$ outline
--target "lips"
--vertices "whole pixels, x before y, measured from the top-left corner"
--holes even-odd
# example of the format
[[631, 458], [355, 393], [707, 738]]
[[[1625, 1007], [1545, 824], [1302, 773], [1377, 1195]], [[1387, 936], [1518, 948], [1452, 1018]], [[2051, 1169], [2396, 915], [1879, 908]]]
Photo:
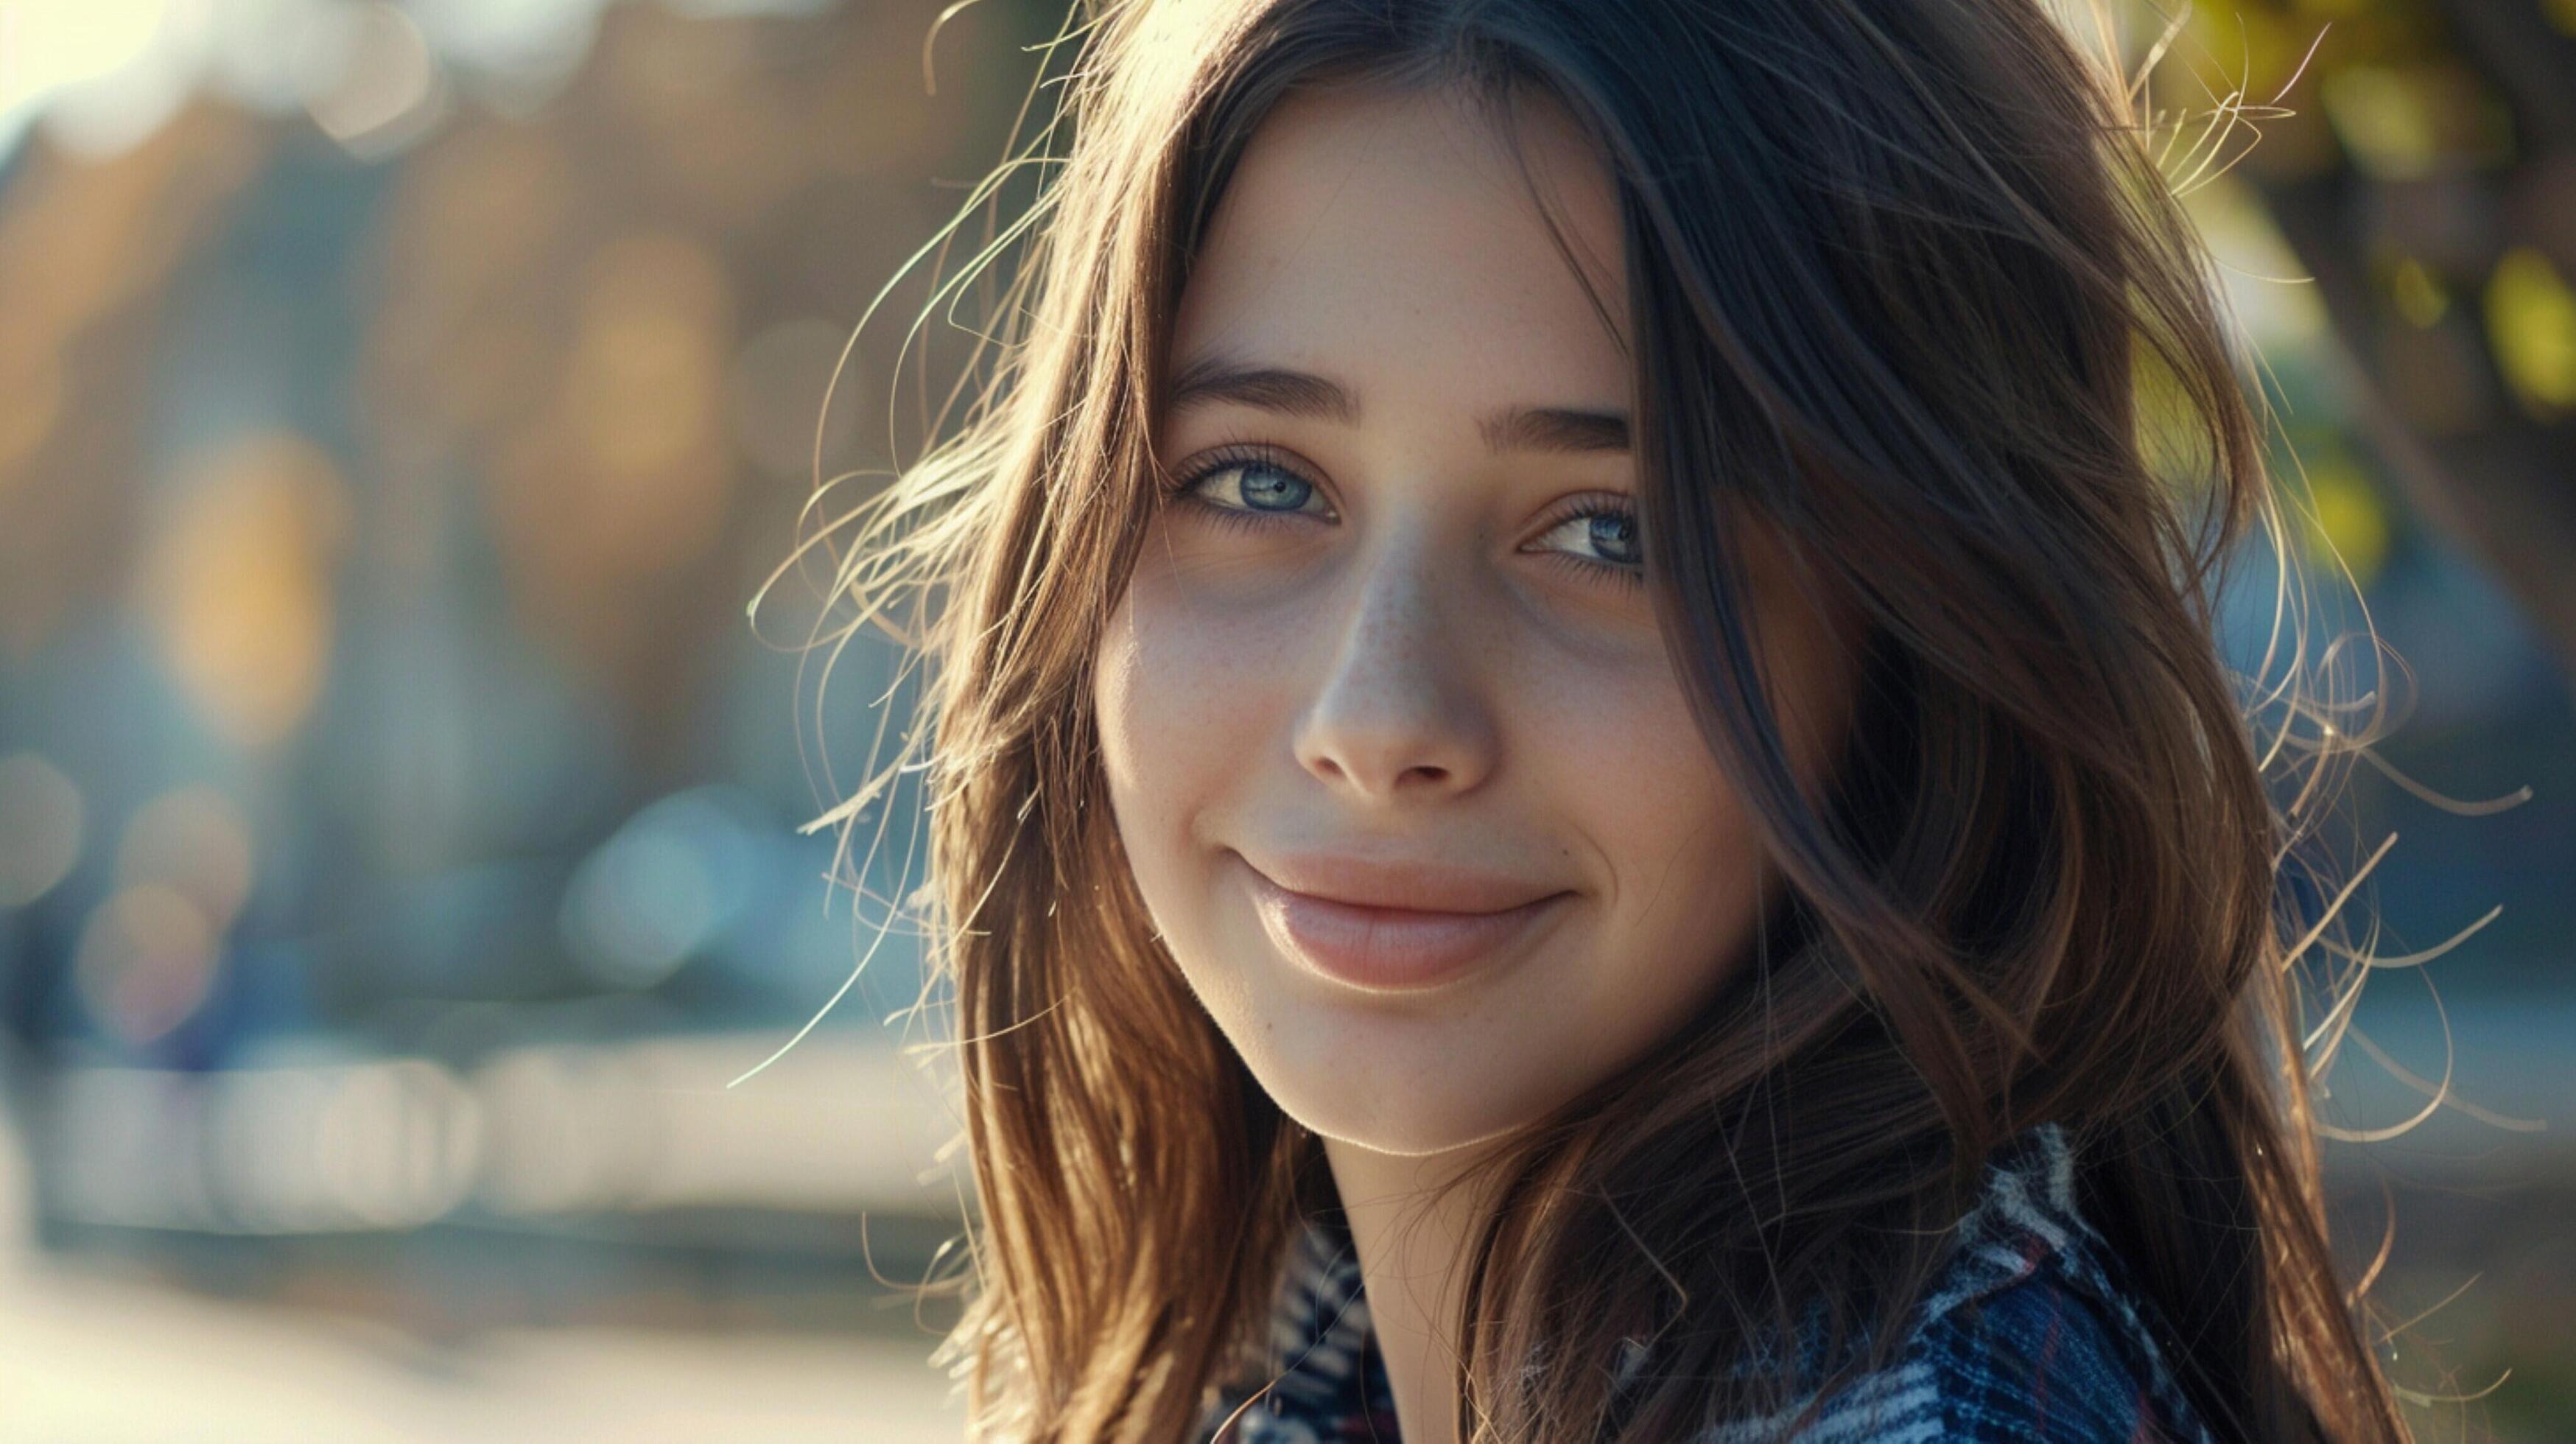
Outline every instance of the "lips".
[[1244, 860], [1281, 888], [1330, 901], [1376, 909], [1464, 913], [1497, 913], [1540, 899], [1562, 889], [1547, 884], [1522, 881], [1504, 869], [1485, 869], [1391, 856], [1371, 856], [1354, 852], [1296, 852], [1264, 850], [1257, 862], [1246, 856]]
[[[1419, 868], [1409, 868], [1409, 879], [1444, 902], [1462, 898], [1490, 900], [1500, 893], [1530, 900], [1480, 910], [1367, 905], [1290, 889], [1237, 855], [1250, 886], [1256, 910], [1275, 945], [1316, 972], [1348, 986], [1379, 992], [1417, 991], [1437, 987], [1508, 955], [1545, 921], [1554, 917], [1573, 894], [1562, 890], [1530, 898], [1531, 889], [1488, 877]], [[1374, 897], [1400, 891], [1388, 883], [1408, 869], [1338, 865], [1346, 883]], [[1321, 870], [1310, 865], [1297, 876], [1310, 877]]]

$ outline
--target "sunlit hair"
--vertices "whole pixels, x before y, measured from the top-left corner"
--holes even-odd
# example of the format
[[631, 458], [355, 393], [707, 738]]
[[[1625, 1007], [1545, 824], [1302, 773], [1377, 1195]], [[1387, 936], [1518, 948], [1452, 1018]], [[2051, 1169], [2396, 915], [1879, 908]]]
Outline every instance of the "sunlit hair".
[[[1748, 806], [1786, 886], [1731, 983], [1649, 1055], [1482, 1154], [1501, 1203], [1471, 1246], [1457, 1379], [1462, 1439], [1679, 1441], [1705, 1420], [1771, 1409], [1887, 1358], [1998, 1142], [2047, 1120], [2069, 1126], [2081, 1204], [2178, 1334], [2165, 1342], [2187, 1393], [2225, 1438], [2395, 1440], [2406, 1431], [2329, 1250], [2309, 1076], [2368, 960], [2345, 945], [2311, 956], [2336, 916], [2300, 844], [2371, 725], [2307, 641], [2305, 594], [2205, 258], [2128, 82], [2032, 0], [1112, 0], [1079, 6], [1045, 60], [1043, 124], [959, 219], [1034, 172], [1031, 200], [933, 300], [952, 319], [966, 281], [1005, 278], [920, 458], [832, 526], [833, 596], [927, 664], [919, 725], [887, 768], [814, 825], [850, 828], [903, 770], [927, 773], [931, 960], [951, 1018], [978, 1207], [964, 1316], [940, 1354], [965, 1380], [977, 1438], [1180, 1440], [1220, 1383], [1259, 1379], [1265, 1314], [1300, 1215], [1332, 1202], [1317, 1139], [1274, 1106], [1199, 1005], [1150, 924], [1113, 826], [1090, 702], [1095, 652], [1158, 502], [1152, 440], [1178, 298], [1216, 201], [1255, 127], [1292, 86], [1455, 87], [1508, 136], [1533, 103], [1563, 106], [1615, 176], [1629, 293], [1597, 298], [1631, 343], [1639, 521], [1658, 617], [1712, 757]], [[1737, 547], [1742, 518], [1766, 521], [1810, 580], [1868, 618], [1860, 712], [1828, 796], [1802, 796], [1775, 723]], [[2218, 592], [2258, 523], [2278, 564], [2272, 647], [2252, 678], [2234, 673], [2213, 642]], [[1819, 1300], [1859, 1350], [1826, 1379], [1730, 1366]], [[1610, 1384], [1627, 1338], [1651, 1341], [1653, 1368], [1624, 1396]]]

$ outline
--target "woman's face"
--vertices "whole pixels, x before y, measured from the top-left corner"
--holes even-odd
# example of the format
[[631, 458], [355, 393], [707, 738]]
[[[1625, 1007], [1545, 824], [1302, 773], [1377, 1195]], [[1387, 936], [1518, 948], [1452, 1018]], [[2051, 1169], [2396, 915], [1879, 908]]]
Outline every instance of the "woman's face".
[[[1294, 96], [1264, 120], [1225, 193], [1175, 323], [1172, 402], [1155, 425], [1169, 482], [1186, 488], [1159, 511], [1103, 642], [1095, 698], [1111, 804], [1144, 904], [1195, 994], [1281, 1109], [1320, 1135], [1391, 1154], [1424, 1154], [1475, 1142], [1541, 1114], [1631, 1061], [1678, 1026], [1744, 957], [1767, 889], [1755, 828], [1695, 729], [1638, 572], [1624, 351], [1560, 253], [1502, 143], [1444, 94], [1347, 90]], [[1777, 709], [1794, 756], [1810, 777], [1843, 735], [1853, 671], [1850, 641], [1747, 538]], [[1625, 304], [1612, 182], [1568, 116], [1537, 108], [1524, 128], [1525, 155], [1609, 307]], [[1411, 918], [1302, 901], [1282, 889], [1411, 906]], [[1459, 917], [1546, 899], [1497, 920]]]

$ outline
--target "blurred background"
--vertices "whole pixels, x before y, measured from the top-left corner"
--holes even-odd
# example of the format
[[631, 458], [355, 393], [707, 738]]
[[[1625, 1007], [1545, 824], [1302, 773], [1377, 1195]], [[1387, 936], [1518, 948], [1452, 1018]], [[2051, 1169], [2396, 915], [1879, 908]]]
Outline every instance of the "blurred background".
[[[950, 1099], [919, 1065], [921, 947], [891, 911], [920, 880], [917, 798], [900, 789], [862, 820], [853, 852], [796, 831], [864, 775], [909, 697], [882, 637], [856, 637], [823, 684], [819, 563], [745, 608], [797, 545], [920, 442], [918, 410], [889, 406], [902, 339], [930, 292], [913, 272], [860, 337], [827, 415], [825, 389], [864, 309], [1000, 157], [1064, 0], [854, 0], [0, 0], [0, 1440], [956, 1439], [964, 1417], [926, 1357], [954, 1306], [910, 1287], [954, 1272], [968, 1204]], [[2220, 255], [2302, 503], [2316, 630], [2403, 719], [2353, 781], [2333, 834], [2384, 959], [2459, 944], [2423, 965], [2375, 971], [2328, 1074], [2334, 1209], [2356, 1275], [2375, 1257], [2400, 1380], [2426, 1438], [2576, 1439], [2576, 718], [2576, 3], [2563, 0], [2246, 0], [2120, 13], [2130, 64], [2169, 41], [2149, 80], [2177, 176]], [[2228, 610], [2230, 655], [2260, 666], [2275, 572], [2252, 555]], [[819, 474], [859, 473], [810, 514]], [[820, 1016], [775, 1066], [728, 1087]]]

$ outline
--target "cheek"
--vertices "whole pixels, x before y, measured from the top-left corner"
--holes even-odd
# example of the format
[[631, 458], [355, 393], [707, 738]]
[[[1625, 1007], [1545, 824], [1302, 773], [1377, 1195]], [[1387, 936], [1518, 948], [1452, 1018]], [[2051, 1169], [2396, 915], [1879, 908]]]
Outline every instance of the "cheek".
[[[1607, 1032], [1639, 1046], [1712, 998], [1749, 956], [1761, 918], [1783, 885], [1754, 809], [1730, 781], [1702, 738], [1676, 682], [1668, 678], [1630, 698], [1615, 732], [1602, 738], [1595, 789], [1612, 789], [1623, 806], [1614, 811], [1606, 797], [1590, 808], [1617, 884], [1609, 915], [1618, 940], [1606, 950], [1592, 999]], [[1816, 801], [1829, 779], [1827, 766], [1848, 725], [1854, 681], [1846, 644], [1820, 621], [1801, 616], [1764, 630], [1775, 715], [1799, 777]]]
[[1583, 711], [1561, 723], [1568, 744], [1550, 749], [1551, 790], [1562, 814], [1602, 851], [1599, 871], [1608, 880], [1607, 920], [1625, 942], [1609, 951], [1614, 967], [1649, 966], [1666, 983], [1677, 960], [1715, 962], [1731, 954], [1750, 918], [1761, 858], [1760, 835], [1747, 809], [1704, 742], [1674, 678], [1659, 669], [1625, 676], [1596, 675], [1584, 693]]
[[1258, 662], [1263, 650], [1228, 631], [1221, 618], [1187, 613], [1142, 569], [1109, 619], [1098, 656], [1093, 699], [1107, 783], [1122, 835], [1150, 898], [1158, 878], [1168, 875], [1191, 845], [1193, 825], [1232, 777], [1240, 777], [1266, 734]]
[[1595, 849], [1581, 870], [1600, 881], [1594, 935], [1573, 964], [1531, 981], [1539, 995], [1523, 1002], [1535, 1032], [1518, 1043], [1524, 1056], [1558, 1053], [1571, 1071], [1556, 1082], [1583, 1087], [1658, 1044], [1728, 983], [1746, 957], [1774, 878], [1756, 820], [1704, 742], [1678, 678], [1658, 660], [1590, 668], [1559, 686], [1528, 694], [1558, 698], [1532, 719], [1548, 739], [1535, 758], [1558, 838]]

